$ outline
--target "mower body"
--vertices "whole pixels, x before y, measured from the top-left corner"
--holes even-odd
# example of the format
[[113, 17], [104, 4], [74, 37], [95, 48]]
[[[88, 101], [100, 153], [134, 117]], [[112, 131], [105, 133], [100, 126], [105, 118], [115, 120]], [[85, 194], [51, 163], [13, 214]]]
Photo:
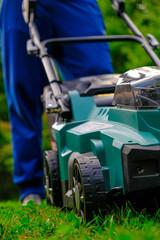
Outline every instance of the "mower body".
[[[118, 194], [126, 195], [130, 193], [141, 192], [142, 190], [155, 189], [160, 186], [160, 67], [144, 67], [126, 72], [120, 76], [116, 74], [101, 76], [86, 77], [61, 83], [57, 66], [48, 52], [48, 47], [64, 44], [69, 44], [108, 41], [132, 41], [140, 43], [152, 60], [156, 66], [160, 66], [160, 60], [153, 50], [159, 47], [159, 43], [153, 35], [148, 34], [146, 39], [125, 12], [124, 0], [112, 0], [112, 5], [116, 12], [126, 23], [135, 35], [98, 36], [55, 38], [41, 41], [36, 22], [36, 0], [23, 0], [23, 14], [25, 22], [28, 24], [31, 39], [27, 40], [27, 53], [36, 55], [40, 57], [48, 79], [49, 87], [45, 88], [42, 98], [51, 128], [51, 139], [56, 147], [44, 152], [44, 184], [47, 202], [53, 205], [71, 207], [84, 219], [89, 219], [93, 217], [93, 213], [106, 212], [106, 208], [105, 204], [107, 196]], [[55, 114], [57, 119], [55, 122]]]
[[[65, 194], [71, 189], [68, 189], [68, 181], [70, 177], [68, 172], [69, 160], [72, 153], [76, 152], [83, 154], [91, 153], [99, 159], [104, 179], [106, 193], [121, 193], [125, 195], [132, 192], [146, 190], [152, 188], [160, 187], [160, 108], [151, 103], [152, 107], [145, 103], [140, 105], [138, 109], [135, 105], [137, 100], [135, 97], [135, 102], [127, 101], [130, 103], [119, 104], [116, 102], [116, 106], [97, 106], [93, 96], [80, 96], [77, 90], [69, 92], [70, 97], [73, 120], [67, 123], [63, 122], [57, 122], [53, 124], [52, 131], [56, 138], [58, 149], [60, 172], [64, 205], [68, 204], [65, 198]], [[115, 91], [114, 101], [118, 101], [119, 101], [119, 91], [121, 95], [124, 87], [125, 90], [129, 87], [120, 85], [120, 90]], [[128, 95], [134, 93], [133, 87], [130, 85], [134, 82], [132, 77], [129, 82], [131, 89], [120, 99], [126, 99]], [[143, 82], [148, 82], [146, 89], [151, 89], [150, 85], [150, 80], [145, 76]], [[153, 95], [153, 85], [150, 98], [155, 98], [155, 92]], [[141, 88], [144, 94], [144, 86], [139, 86], [140, 90]], [[140, 82], [140, 85], [144, 85], [141, 80], [135, 82]], [[159, 91], [158, 87], [155, 87], [156, 91]], [[135, 88], [137, 92], [137, 84]], [[129, 99], [133, 98], [129, 95]], [[154, 69], [150, 68], [151, 72]]]

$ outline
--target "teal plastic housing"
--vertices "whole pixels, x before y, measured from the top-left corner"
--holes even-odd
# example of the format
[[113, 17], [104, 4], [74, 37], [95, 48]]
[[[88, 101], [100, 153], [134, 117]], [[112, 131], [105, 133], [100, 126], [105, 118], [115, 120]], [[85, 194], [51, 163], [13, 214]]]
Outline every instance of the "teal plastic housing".
[[91, 152], [96, 156], [97, 156], [101, 164], [104, 177], [106, 193], [113, 188], [118, 187], [123, 187], [123, 192], [125, 195], [124, 185], [124, 181], [122, 159], [122, 152], [123, 146], [129, 144], [133, 145], [134, 144], [144, 146], [149, 146], [160, 145], [160, 109], [136, 110], [117, 107], [97, 107], [94, 101], [93, 97], [81, 97], [77, 91], [70, 91], [70, 96], [72, 108], [73, 122], [69, 122], [55, 123], [52, 128], [56, 138], [59, 151], [59, 157], [61, 181], [68, 181], [68, 161], [71, 153], [76, 152], [82, 153]]

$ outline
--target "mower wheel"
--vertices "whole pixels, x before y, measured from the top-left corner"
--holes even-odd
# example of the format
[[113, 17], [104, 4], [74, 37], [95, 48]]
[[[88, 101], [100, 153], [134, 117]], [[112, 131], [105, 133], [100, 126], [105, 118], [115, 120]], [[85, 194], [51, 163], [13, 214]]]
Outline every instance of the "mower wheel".
[[103, 215], [106, 213], [106, 197], [104, 181], [100, 163], [96, 156], [84, 156], [81, 154], [77, 155], [73, 154], [74, 158], [72, 167], [71, 176], [72, 195], [73, 199], [73, 205], [75, 210], [78, 215], [82, 216], [83, 220], [91, 220], [94, 216], [95, 213], [96, 215], [100, 213]]
[[47, 203], [51, 205], [54, 205], [62, 207], [62, 195], [61, 188], [60, 173], [59, 166], [58, 155], [57, 151], [49, 150], [50, 151], [45, 151], [44, 156], [44, 186], [46, 195]]

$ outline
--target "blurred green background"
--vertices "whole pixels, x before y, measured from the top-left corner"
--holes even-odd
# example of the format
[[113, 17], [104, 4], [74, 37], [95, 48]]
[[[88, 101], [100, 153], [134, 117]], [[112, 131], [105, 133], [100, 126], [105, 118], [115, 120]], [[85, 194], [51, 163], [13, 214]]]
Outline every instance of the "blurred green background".
[[[12, 183], [12, 147], [11, 142], [10, 127], [7, 108], [6, 97], [5, 99], [3, 80], [2, 72], [2, 68], [0, 66], [0, 200], [14, 199], [18, 199], [19, 195], [17, 187]], [[160, 28], [159, 30], [160, 19], [159, 15], [160, 11], [160, 4], [159, 0], [125, 0], [126, 11], [129, 16], [135, 23], [140, 30], [145, 36], [149, 33], [153, 34], [156, 38], [160, 40]], [[116, 43], [110, 43], [111, 52], [113, 63], [115, 73], [122, 73], [130, 69], [142, 66], [147, 66], [154, 65], [141, 46], [140, 47], [137, 43], [120, 42]], [[98, 3], [102, 11], [107, 28], [107, 35], [122, 34], [132, 34], [131, 30], [127, 26], [122, 19], [116, 16], [115, 12], [111, 6], [110, 0], [98, 0]], [[50, 148], [50, 144], [47, 121], [44, 114], [43, 119], [43, 149]], [[160, 50], [155, 50], [158, 55], [160, 58]]]

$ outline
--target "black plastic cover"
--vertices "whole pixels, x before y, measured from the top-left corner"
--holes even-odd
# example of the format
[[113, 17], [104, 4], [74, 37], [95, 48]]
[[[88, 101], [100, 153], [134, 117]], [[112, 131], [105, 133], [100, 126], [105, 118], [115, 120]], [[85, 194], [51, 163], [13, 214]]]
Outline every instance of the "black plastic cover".
[[159, 145], [146, 147], [138, 145], [126, 145], [123, 147], [122, 154], [123, 163], [124, 183], [125, 193], [128, 193], [136, 191], [148, 189], [158, 187], [160, 187], [160, 147]]

